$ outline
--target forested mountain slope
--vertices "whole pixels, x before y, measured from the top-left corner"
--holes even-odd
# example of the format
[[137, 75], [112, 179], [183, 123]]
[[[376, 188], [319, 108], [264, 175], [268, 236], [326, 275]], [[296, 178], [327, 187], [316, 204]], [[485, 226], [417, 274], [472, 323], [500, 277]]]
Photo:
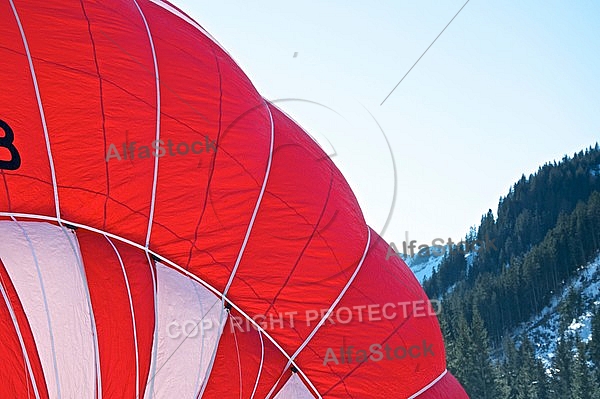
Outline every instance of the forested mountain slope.
[[449, 369], [461, 380], [473, 398], [549, 398], [600, 399], [600, 372], [600, 319], [598, 308], [598, 256], [600, 252], [600, 148], [597, 144], [570, 157], [565, 156], [560, 162], [547, 163], [529, 177], [523, 176], [500, 201], [495, 216], [491, 209], [482, 217], [480, 225], [466, 236], [464, 245], [448, 248], [446, 254], [430, 277], [422, 282], [428, 295], [442, 300], [440, 319], [448, 345]]

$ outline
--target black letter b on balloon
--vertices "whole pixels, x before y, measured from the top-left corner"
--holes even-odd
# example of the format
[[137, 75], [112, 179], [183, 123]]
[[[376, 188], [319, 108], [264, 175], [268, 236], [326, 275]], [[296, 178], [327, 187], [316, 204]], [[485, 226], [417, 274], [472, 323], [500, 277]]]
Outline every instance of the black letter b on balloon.
[[19, 168], [21, 164], [21, 160], [20, 155], [17, 149], [13, 143], [14, 138], [14, 134], [11, 128], [7, 123], [0, 119], [0, 129], [4, 130], [4, 135], [0, 137], [0, 148], [5, 148], [9, 151], [10, 155], [10, 159], [6, 160], [0, 159], [0, 169], [9, 170], [15, 170]]

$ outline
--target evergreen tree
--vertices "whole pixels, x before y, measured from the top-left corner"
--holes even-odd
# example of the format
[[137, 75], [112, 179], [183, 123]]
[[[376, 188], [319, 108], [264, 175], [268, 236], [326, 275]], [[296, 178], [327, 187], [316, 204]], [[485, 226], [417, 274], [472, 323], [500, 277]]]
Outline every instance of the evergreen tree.
[[472, 354], [473, 348], [471, 333], [464, 314], [460, 312], [457, 317], [456, 326], [454, 333], [455, 339], [453, 343], [451, 352], [455, 357], [449, 362], [448, 366], [453, 374], [463, 385], [468, 392], [470, 391], [469, 387], [470, 381], [471, 366], [470, 361], [473, 356]]
[[538, 399], [550, 399], [550, 388], [549, 379], [544, 365], [540, 359], [536, 359], [536, 380], [538, 387]]
[[490, 353], [488, 337], [483, 321], [477, 309], [473, 309], [473, 319], [471, 325], [472, 346], [471, 351], [471, 364], [472, 368], [469, 374], [469, 382], [472, 397], [483, 399], [496, 399], [498, 395], [495, 383], [496, 374], [490, 358]]
[[592, 333], [592, 338], [589, 343], [590, 359], [594, 366], [592, 375], [595, 376], [596, 389], [596, 393], [598, 397], [593, 399], [600, 399], [600, 307], [597, 307], [593, 316], [592, 321], [591, 327]]
[[571, 376], [573, 360], [572, 353], [572, 344], [571, 340], [566, 332], [561, 332], [561, 336], [557, 345], [552, 365], [552, 383], [553, 399], [566, 399], [570, 398], [571, 392], [571, 386], [572, 376]]
[[431, 296], [447, 295], [456, 299], [458, 309], [462, 309], [470, 320], [472, 307], [477, 305], [493, 345], [498, 344], [503, 335], [547, 306], [553, 295], [561, 290], [564, 281], [574, 276], [578, 269], [594, 258], [600, 248], [600, 178], [598, 174], [600, 161], [600, 150], [593, 146], [570, 157], [566, 156], [559, 162], [548, 163], [539, 168], [538, 172], [528, 177], [524, 175], [499, 202], [496, 214], [491, 210], [484, 214], [477, 229], [470, 232], [464, 241], [481, 248], [472, 259], [467, 272], [464, 256], [457, 247], [448, 253], [432, 277], [423, 283], [425, 290]]
[[560, 304], [558, 310], [560, 314], [560, 322], [559, 331], [566, 331], [567, 329], [581, 311], [583, 306], [582, 305], [581, 295], [575, 289], [571, 288], [567, 294], [565, 298]]
[[570, 386], [571, 390], [571, 399], [591, 399], [592, 384], [592, 380], [587, 362], [587, 357], [584, 343], [580, 341], [579, 336], [576, 334], [575, 345], [578, 350], [574, 359], [571, 374], [571, 382]]
[[[461, 245], [451, 246], [430, 279], [424, 282], [424, 288], [431, 297], [442, 298], [444, 309], [452, 309], [451, 313], [445, 312], [440, 320], [448, 347], [448, 368], [459, 380], [473, 399], [501, 398], [506, 399], [600, 399], [600, 310], [596, 310], [592, 323], [591, 340], [587, 345], [575, 341], [568, 332], [570, 324], [585, 310], [584, 301], [576, 290], [571, 290], [560, 304], [560, 332], [550, 370], [546, 370], [526, 336], [517, 347], [506, 334], [549, 305], [554, 296], [561, 293], [567, 281], [577, 275], [581, 267], [596, 257], [600, 247], [600, 147], [596, 145], [570, 157], [541, 166], [536, 173], [520, 179], [499, 202], [496, 214], [491, 210], [484, 214], [478, 227], [470, 231], [465, 238], [466, 248], [480, 248], [466, 265], [465, 251]], [[502, 339], [503, 356], [496, 367], [490, 357], [490, 348], [498, 345]]]
[[499, 373], [496, 385], [497, 384], [500, 395], [503, 399], [517, 399], [518, 391], [518, 386], [517, 379], [520, 368], [520, 364], [517, 351], [514, 343], [510, 336], [506, 335], [503, 340], [502, 349], [503, 347], [504, 358], [499, 368]]
[[600, 369], [600, 307], [597, 307], [593, 316], [592, 321], [592, 339], [590, 343], [590, 359], [596, 367], [596, 369]]
[[542, 395], [541, 391], [545, 389], [545, 383], [540, 378], [538, 361], [535, 357], [535, 352], [533, 347], [526, 334], [524, 334], [521, 341], [521, 345], [518, 352], [520, 360], [520, 365], [519, 372], [517, 376], [517, 384], [518, 390], [517, 399], [539, 399]]

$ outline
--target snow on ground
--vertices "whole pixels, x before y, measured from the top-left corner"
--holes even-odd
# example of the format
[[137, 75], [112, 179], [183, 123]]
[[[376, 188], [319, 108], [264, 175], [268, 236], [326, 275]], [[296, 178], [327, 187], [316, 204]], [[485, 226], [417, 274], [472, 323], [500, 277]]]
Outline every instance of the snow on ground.
[[432, 275], [433, 271], [438, 268], [443, 259], [443, 254], [434, 254], [427, 256], [422, 256], [417, 254], [412, 257], [408, 256], [403, 258], [406, 263], [413, 272], [421, 284], [428, 278]]
[[[416, 254], [413, 256], [404, 256], [402, 253], [402, 258], [413, 272], [421, 284], [432, 275], [433, 271], [438, 269], [444, 257], [448, 250], [448, 246], [444, 246], [444, 252], [439, 252], [431, 251], [431, 253], [427, 255]], [[477, 250], [465, 253], [465, 257], [467, 264], [467, 273], [472, 266], [473, 261], [477, 254]]]
[[578, 334], [582, 341], [587, 342], [591, 339], [591, 324], [593, 305], [600, 305], [600, 254], [595, 260], [580, 268], [577, 275], [565, 283], [561, 291], [554, 296], [550, 304], [528, 322], [521, 325], [513, 334], [516, 341], [525, 329], [528, 336], [535, 347], [537, 355], [542, 361], [547, 369], [549, 368], [558, 342], [559, 320], [558, 308], [562, 300], [566, 298], [571, 288], [588, 303], [581, 314], [574, 318], [568, 328], [574, 334]]
[[[432, 250], [426, 256], [418, 253], [413, 256], [405, 256], [404, 254], [400, 254], [402, 258], [413, 272], [421, 284], [433, 274], [433, 271], [438, 269], [448, 249], [447, 244], [442, 251], [437, 252]], [[467, 264], [467, 272], [472, 267], [473, 261], [477, 254], [477, 250], [465, 253], [465, 257]]]

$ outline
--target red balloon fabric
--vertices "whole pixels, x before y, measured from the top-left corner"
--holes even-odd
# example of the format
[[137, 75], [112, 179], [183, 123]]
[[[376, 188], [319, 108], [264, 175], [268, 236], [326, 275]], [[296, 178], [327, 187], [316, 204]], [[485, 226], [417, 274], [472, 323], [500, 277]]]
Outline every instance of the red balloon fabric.
[[224, 49], [198, 24], [174, 6], [161, 0], [59, 1], [8, 0], [0, 2], [0, 340], [0, 398], [398, 398], [455, 399], [468, 398], [461, 386], [446, 370], [444, 346], [435, 311], [409, 268], [397, 256], [386, 260], [389, 246], [367, 225], [348, 183], [317, 143], [280, 110], [263, 98]]

